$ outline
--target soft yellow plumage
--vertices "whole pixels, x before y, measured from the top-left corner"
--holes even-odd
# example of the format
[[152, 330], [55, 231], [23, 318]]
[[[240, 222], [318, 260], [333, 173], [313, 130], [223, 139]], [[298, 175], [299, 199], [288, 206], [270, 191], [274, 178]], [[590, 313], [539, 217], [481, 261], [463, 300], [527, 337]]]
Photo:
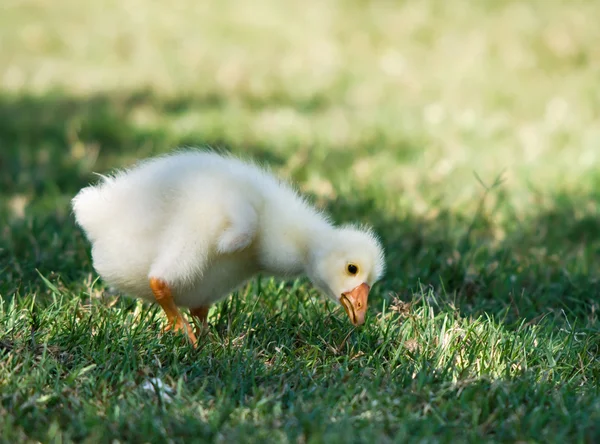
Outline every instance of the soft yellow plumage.
[[130, 169], [102, 179], [99, 184], [82, 189], [73, 200], [74, 216], [91, 242], [94, 267], [104, 280], [126, 294], [160, 303], [176, 329], [186, 328], [192, 341], [197, 341], [177, 307], [189, 307], [195, 315], [205, 319], [208, 307], [234, 290], [259, 272], [280, 277], [290, 277], [304, 274], [329, 297], [343, 305], [354, 325], [364, 323], [369, 289], [384, 273], [383, 249], [372, 231], [353, 227], [334, 227], [325, 215], [313, 208], [290, 187], [256, 165], [213, 152], [189, 150], [147, 160]]

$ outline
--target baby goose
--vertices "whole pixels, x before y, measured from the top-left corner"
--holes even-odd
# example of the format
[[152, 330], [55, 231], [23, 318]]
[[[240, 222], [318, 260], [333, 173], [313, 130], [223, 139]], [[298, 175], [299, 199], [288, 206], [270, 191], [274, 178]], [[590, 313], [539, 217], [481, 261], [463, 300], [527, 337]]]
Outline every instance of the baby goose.
[[205, 325], [210, 304], [225, 297], [258, 273], [284, 278], [305, 274], [318, 289], [343, 306], [353, 326], [364, 324], [370, 288], [384, 274], [384, 251], [375, 234], [369, 229], [349, 226], [335, 227], [326, 216], [312, 207], [289, 186], [256, 165], [210, 151], [185, 150], [144, 161], [130, 169], [102, 179], [99, 184], [83, 188], [72, 201], [75, 218], [91, 243], [94, 268], [105, 281], [124, 293], [160, 304], [172, 328], [185, 331], [195, 346], [198, 339], [177, 307], [185, 307]]

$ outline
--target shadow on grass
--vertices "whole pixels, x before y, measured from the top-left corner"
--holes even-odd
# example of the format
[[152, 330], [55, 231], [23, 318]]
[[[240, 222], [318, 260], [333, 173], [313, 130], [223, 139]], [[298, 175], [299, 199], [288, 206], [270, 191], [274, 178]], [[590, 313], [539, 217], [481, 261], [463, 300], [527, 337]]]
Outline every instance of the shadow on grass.
[[[179, 114], [186, 110], [205, 112], [222, 110], [227, 102], [225, 97], [210, 95], [200, 97], [160, 99], [150, 92], [139, 92], [128, 95], [114, 94], [104, 94], [83, 98], [66, 97], [62, 95], [52, 95], [41, 97], [25, 96], [9, 97], [0, 95], [0, 189], [3, 194], [20, 193], [40, 194], [59, 191], [73, 193], [92, 178], [91, 171], [105, 171], [129, 161], [164, 152], [177, 146], [194, 145], [205, 145], [217, 147], [229, 147], [231, 143], [225, 131], [174, 137], [158, 125], [143, 125], [136, 122], [140, 114], [147, 113], [163, 118]], [[237, 150], [251, 154], [259, 160], [278, 166], [284, 161], [268, 147], [248, 144]], [[261, 100], [246, 97], [242, 105], [255, 109], [288, 103], [284, 99]], [[301, 109], [311, 109], [308, 103], [299, 104]]]
[[[286, 163], [286, 158], [270, 146], [257, 144], [241, 145], [225, 129], [208, 134], [194, 134], [192, 138], [172, 136], [158, 126], [153, 128], [136, 126], [134, 115], [142, 107], [149, 107], [158, 115], [183, 114], [186, 110], [217, 111], [226, 108], [228, 98], [212, 95], [201, 97], [162, 99], [147, 91], [127, 96], [109, 95], [78, 99], [57, 95], [45, 97], [0, 97], [0, 216], [8, 222], [2, 225], [0, 259], [0, 294], [6, 297], [18, 292], [43, 291], [36, 269], [51, 278], [60, 276], [65, 283], [81, 281], [92, 272], [87, 243], [73, 223], [69, 206], [69, 199], [92, 178], [91, 171], [102, 171], [183, 145], [210, 145], [249, 155], [276, 168]], [[375, 293], [389, 300], [391, 291], [408, 300], [422, 286], [432, 287], [441, 299], [450, 301], [467, 314], [490, 313], [516, 319], [534, 319], [549, 312], [560, 314], [562, 310], [578, 318], [590, 316], [590, 309], [597, 306], [600, 239], [600, 220], [597, 209], [598, 195], [549, 195], [525, 217], [500, 227], [492, 214], [463, 215], [442, 208], [435, 218], [426, 220], [410, 213], [391, 215], [382, 201], [363, 197], [352, 200], [341, 198], [326, 204], [337, 221], [362, 221], [373, 225], [382, 237], [387, 250], [388, 274]], [[250, 109], [281, 105], [297, 107], [304, 112], [315, 112], [328, 105], [323, 97], [297, 102], [288, 97], [255, 98], [237, 98]], [[506, 233], [502, 241], [494, 234], [499, 228]]]

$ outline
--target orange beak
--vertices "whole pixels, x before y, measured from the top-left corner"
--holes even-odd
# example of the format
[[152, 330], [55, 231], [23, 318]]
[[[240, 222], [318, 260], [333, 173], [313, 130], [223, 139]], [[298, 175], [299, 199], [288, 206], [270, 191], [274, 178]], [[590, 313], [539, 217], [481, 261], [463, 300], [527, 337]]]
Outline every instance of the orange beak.
[[350, 320], [354, 326], [364, 325], [367, 308], [368, 297], [370, 289], [369, 285], [364, 282], [349, 292], [343, 293], [340, 300]]

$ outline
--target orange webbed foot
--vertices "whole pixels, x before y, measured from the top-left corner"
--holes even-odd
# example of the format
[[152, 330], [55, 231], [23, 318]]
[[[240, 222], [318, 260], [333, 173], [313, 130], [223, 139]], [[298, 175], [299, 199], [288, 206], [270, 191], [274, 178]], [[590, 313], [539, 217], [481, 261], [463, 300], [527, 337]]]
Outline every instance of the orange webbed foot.
[[160, 279], [154, 277], [150, 279], [150, 285], [156, 300], [163, 309], [167, 317], [168, 324], [163, 330], [163, 332], [170, 331], [176, 331], [174, 332], [184, 331], [192, 343], [195, 348], [197, 345], [197, 339], [190, 325], [183, 317], [175, 303], [172, 296], [171, 290], [166, 282]]

